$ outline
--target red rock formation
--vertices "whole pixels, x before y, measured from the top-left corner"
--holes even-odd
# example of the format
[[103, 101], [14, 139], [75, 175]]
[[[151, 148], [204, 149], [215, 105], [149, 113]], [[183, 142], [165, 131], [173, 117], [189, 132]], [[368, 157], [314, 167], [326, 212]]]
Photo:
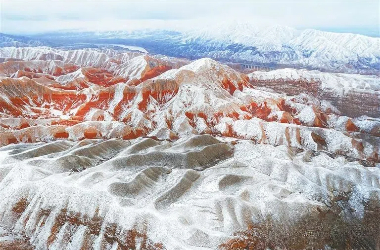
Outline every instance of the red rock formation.
[[347, 131], [352, 132], [358, 132], [359, 130], [359, 128], [353, 123], [351, 119], [348, 119], [345, 127]]
[[[378, 124], [368, 129], [361, 128], [354, 118], [349, 118], [343, 127], [335, 128], [334, 119], [338, 119], [338, 113], [333, 106], [324, 107], [314, 95], [322, 82], [303, 79], [297, 81], [279, 80], [274, 81], [251, 79], [253, 85], [271, 87], [279, 91], [294, 95], [307, 89], [310, 95], [303, 94], [291, 97], [284, 95], [257, 89], [249, 83], [247, 76], [209, 59], [202, 59], [177, 70], [177, 63], [148, 56], [144, 56], [141, 67], [135, 69], [142, 74], [126, 75], [128, 64], [119, 57], [109, 58], [102, 63], [82, 62], [77, 65], [60, 61], [10, 61], [0, 64], [0, 74], [5, 75], [0, 80], [0, 118], [6, 117], [10, 119], [30, 118], [12, 126], [0, 120], [0, 144], [57, 139], [68, 139], [72, 140], [117, 137], [127, 139], [133, 139], [160, 130], [167, 131], [168, 139], [175, 139], [182, 133], [207, 133], [240, 138], [255, 138], [256, 142], [304, 146], [309, 137], [321, 149], [329, 149], [328, 141], [324, 134], [313, 131], [319, 128], [349, 132], [365, 132], [370, 136], [379, 136]], [[370, 156], [365, 147], [373, 142], [362, 141], [352, 138], [352, 148], [356, 149], [358, 157], [378, 160], [378, 149], [374, 149]], [[248, 136], [251, 131], [246, 131], [245, 136], [236, 126], [236, 121], [252, 121], [261, 121], [256, 124], [259, 134]], [[122, 128], [112, 133], [101, 127], [101, 121], [105, 124], [119, 124]], [[311, 121], [301, 119], [300, 113], [306, 106], [310, 111]], [[88, 126], [87, 121], [99, 122]], [[80, 130], [82, 134], [73, 132], [74, 128]], [[279, 138], [270, 138], [273, 132]], [[310, 126], [314, 130], [304, 130]], [[270, 129], [267, 124], [274, 125]], [[254, 90], [256, 94], [250, 94]]]
[[118, 76], [115, 76], [110, 72], [104, 69], [94, 68], [85, 68], [81, 70], [89, 82], [102, 86], [106, 87], [109, 86], [122, 82], [126, 82], [127, 80], [122, 77]]

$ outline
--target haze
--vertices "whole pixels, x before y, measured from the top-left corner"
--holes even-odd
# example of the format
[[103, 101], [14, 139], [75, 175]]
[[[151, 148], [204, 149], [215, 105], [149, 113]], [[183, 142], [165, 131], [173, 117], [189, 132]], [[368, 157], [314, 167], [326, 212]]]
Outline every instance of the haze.
[[189, 25], [189, 21], [200, 20], [210, 22], [218, 22], [222, 20], [240, 20], [261, 24], [276, 24], [285, 25], [300, 29], [310, 28], [338, 32], [346, 32], [357, 33], [372, 36], [379, 36], [380, 10], [379, 0], [337, 0], [299, 1], [295, 0], [285, 1], [272, 0], [266, 1], [261, 0], [245, 1], [222, 1], [210, 0], [206, 2], [199, 0], [191, 1], [187, 0], [173, 1], [162, 0], [158, 1], [124, 1], [118, 0], [108, 1], [102, 0], [94, 1], [82, 0], [78, 1], [68, 0], [57, 0], [53, 1], [41, 0], [36, 1], [24, 0], [1, 0], [1, 15], [0, 32], [14, 34], [27, 34], [52, 31], [79, 29], [84, 30], [119, 30], [139, 28], [153, 28], [177, 25]]

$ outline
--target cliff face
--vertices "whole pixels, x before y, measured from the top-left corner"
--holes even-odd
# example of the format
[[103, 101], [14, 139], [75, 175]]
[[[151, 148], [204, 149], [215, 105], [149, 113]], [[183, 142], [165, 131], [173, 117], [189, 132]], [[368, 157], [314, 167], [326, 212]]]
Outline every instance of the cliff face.
[[[2, 48], [0, 57], [8, 57], [0, 66], [0, 194], [4, 198], [0, 202], [0, 225], [10, 232], [16, 233], [15, 244], [23, 244], [23, 238], [34, 247], [45, 249], [122, 249], [135, 248], [141, 243], [144, 249], [187, 249], [196, 247], [237, 249], [234, 244], [254, 244], [250, 241], [235, 240], [251, 233], [253, 224], [260, 225], [268, 216], [284, 222], [293, 221], [312, 220], [320, 214], [344, 214], [361, 220], [371, 212], [365, 203], [377, 199], [380, 192], [379, 153], [380, 137], [379, 104], [380, 78], [373, 76], [327, 73], [316, 71], [286, 69], [266, 72], [257, 71], [247, 75], [211, 59], [202, 59], [190, 62], [180, 59], [155, 56], [134, 52], [121, 52], [110, 50], [60, 50], [48, 48]], [[292, 248], [289, 242], [272, 243]], [[337, 203], [336, 197], [341, 197], [343, 201]]]

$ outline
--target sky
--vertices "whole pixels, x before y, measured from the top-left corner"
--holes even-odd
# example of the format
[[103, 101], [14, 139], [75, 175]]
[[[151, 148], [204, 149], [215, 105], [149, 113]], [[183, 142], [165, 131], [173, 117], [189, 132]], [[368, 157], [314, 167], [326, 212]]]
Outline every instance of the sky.
[[11, 34], [26, 34], [65, 30], [118, 30], [168, 26], [182, 23], [187, 25], [192, 21], [217, 22], [228, 20], [236, 20], [249, 22], [259, 25], [273, 24], [278, 25], [284, 25], [299, 29], [312, 28], [329, 31], [340, 32], [348, 32], [380, 37], [380, 0], [288, 0], [284, 1], [276, 0], [239, 0], [235, 1], [219, 0], [157, 0], [153, 1], [117, 0], [0, 0], [0, 32]]

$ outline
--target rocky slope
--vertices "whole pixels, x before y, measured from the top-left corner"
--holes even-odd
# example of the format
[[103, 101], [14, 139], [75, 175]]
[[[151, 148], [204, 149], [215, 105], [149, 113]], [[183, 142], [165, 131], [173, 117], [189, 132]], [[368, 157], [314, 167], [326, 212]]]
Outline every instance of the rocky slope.
[[[0, 89], [1, 93], [2, 132], [1, 143], [46, 141], [56, 138], [67, 138], [71, 140], [86, 138], [135, 138], [143, 135], [172, 140], [183, 135], [196, 134], [211, 134], [250, 139], [275, 145], [283, 145], [314, 150], [323, 148], [334, 154], [339, 153], [362, 160], [377, 162], [379, 150], [377, 146], [379, 107], [379, 77], [323, 73], [316, 71], [281, 70], [268, 72], [255, 72], [248, 76], [210, 59], [201, 59], [180, 67], [184, 62], [135, 53], [121, 53], [114, 51], [80, 50], [74, 51], [63, 51], [46, 48], [3, 48], [0, 54], [14, 59], [1, 63], [2, 77]], [[359, 106], [349, 102], [353, 93], [367, 93], [358, 101], [364, 104]], [[355, 149], [347, 151], [346, 147]], [[270, 87], [277, 92], [269, 91]], [[366, 140], [367, 135], [372, 139]]]
[[[340, 249], [349, 243], [338, 240], [346, 235], [352, 247], [376, 247], [378, 236], [376, 212], [380, 193], [379, 152], [380, 139], [379, 78], [375, 76], [327, 73], [316, 71], [286, 69], [267, 72], [257, 71], [247, 75], [211, 59], [205, 58], [190, 62], [180, 59], [149, 55], [145, 53], [95, 49], [63, 50], [44, 47], [22, 48], [0, 48], [0, 57], [6, 58], [0, 65], [0, 193], [0, 244], [23, 245], [43, 249], [234, 249], [241, 247], [303, 249], [317, 246], [312, 237], [323, 237], [318, 244]], [[352, 236], [347, 230], [354, 221], [363, 237]], [[311, 230], [318, 231], [304, 241], [301, 233], [309, 224]], [[334, 235], [330, 229], [338, 222]], [[269, 232], [277, 235], [269, 238]], [[324, 216], [335, 219], [323, 220]], [[356, 102], [350, 101], [354, 94]]]

